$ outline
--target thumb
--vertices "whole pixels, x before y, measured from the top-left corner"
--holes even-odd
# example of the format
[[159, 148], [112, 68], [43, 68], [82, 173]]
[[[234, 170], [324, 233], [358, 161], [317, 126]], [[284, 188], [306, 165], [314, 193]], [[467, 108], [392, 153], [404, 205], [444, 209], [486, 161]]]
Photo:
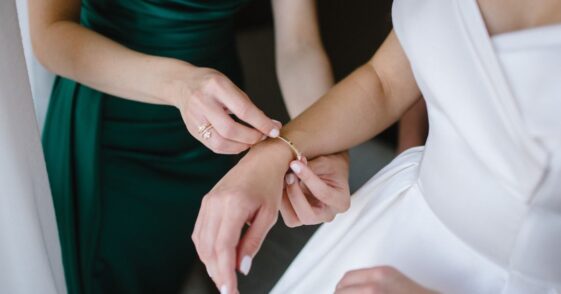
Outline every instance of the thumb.
[[239, 249], [238, 258], [238, 268], [241, 273], [245, 275], [249, 274], [254, 256], [257, 254], [267, 234], [276, 222], [279, 213], [271, 213], [264, 210], [260, 210], [254, 220], [246, 231], [240, 242], [238, 249]]

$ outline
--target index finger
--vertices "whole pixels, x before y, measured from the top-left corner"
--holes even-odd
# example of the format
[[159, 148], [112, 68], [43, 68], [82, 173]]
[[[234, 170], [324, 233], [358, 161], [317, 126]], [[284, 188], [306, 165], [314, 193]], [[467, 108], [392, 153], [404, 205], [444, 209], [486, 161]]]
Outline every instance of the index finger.
[[305, 185], [312, 194], [316, 198], [327, 205], [334, 208], [340, 212], [344, 207], [344, 200], [336, 196], [333, 188], [328, 185], [318, 176], [306, 165], [299, 161], [293, 161], [290, 163], [290, 167], [292, 170]]
[[265, 115], [266, 114], [254, 105], [246, 94], [234, 85], [230, 83], [225, 83], [221, 89], [220, 88], [218, 94], [226, 98], [222, 101], [219, 101], [240, 119], [252, 126], [264, 134], [272, 138], [278, 137], [280, 130], [275, 121]]
[[236, 250], [243, 227], [248, 218], [236, 209], [230, 209], [222, 220], [215, 245], [216, 262], [218, 275], [216, 276], [215, 280], [219, 287], [221, 294], [236, 293], [237, 289], [236, 268]]

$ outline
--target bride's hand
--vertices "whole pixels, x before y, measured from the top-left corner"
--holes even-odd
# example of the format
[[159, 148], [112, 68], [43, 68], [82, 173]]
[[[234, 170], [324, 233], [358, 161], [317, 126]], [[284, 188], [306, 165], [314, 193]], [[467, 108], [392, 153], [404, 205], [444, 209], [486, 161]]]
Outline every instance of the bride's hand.
[[378, 293], [395, 294], [436, 294], [437, 292], [432, 291], [423, 287], [407, 277], [394, 268], [386, 266], [380, 266], [371, 268], [356, 270], [347, 272], [336, 287], [336, 294]]
[[[250, 270], [252, 259], [256, 254], [269, 230], [276, 222], [281, 201], [283, 186], [283, 179], [290, 161], [293, 156], [290, 149], [283, 143], [277, 140], [269, 140], [255, 146], [235, 167], [231, 169], [203, 199], [192, 237], [197, 251], [208, 272], [222, 293], [237, 293], [236, 267], [246, 275]], [[245, 224], [249, 225], [243, 236], [240, 235]]]
[[292, 227], [303, 225], [312, 225], [332, 221], [338, 213], [346, 212], [350, 205], [350, 192], [348, 180], [349, 176], [349, 160], [347, 151], [337, 154], [317, 157], [306, 164], [305, 161], [293, 161], [290, 165], [292, 172], [286, 175], [285, 180], [285, 187], [281, 207], [281, 214], [284, 221], [287, 226]]

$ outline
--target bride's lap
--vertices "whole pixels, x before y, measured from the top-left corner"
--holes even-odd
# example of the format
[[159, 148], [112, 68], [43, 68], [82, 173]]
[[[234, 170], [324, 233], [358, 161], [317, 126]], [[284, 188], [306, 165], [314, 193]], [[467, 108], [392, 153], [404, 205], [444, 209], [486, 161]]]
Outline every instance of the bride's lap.
[[424, 286], [444, 292], [458, 293], [457, 289], [462, 289], [463, 293], [499, 293], [506, 276], [503, 271], [468, 247], [441, 223], [424, 200], [416, 179], [417, 169], [422, 156], [422, 149], [416, 148], [402, 154], [379, 173], [353, 196], [350, 212], [340, 216], [333, 222], [322, 226], [305, 247], [276, 286], [273, 293], [325, 293], [332, 292], [337, 283], [347, 271], [362, 268], [383, 265], [393, 266]]

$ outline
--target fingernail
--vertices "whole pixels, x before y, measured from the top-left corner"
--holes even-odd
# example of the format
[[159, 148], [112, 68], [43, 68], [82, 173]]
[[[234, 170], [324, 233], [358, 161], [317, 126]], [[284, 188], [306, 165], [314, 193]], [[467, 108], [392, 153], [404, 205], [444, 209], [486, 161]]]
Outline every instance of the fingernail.
[[301, 172], [301, 168], [299, 164], [296, 162], [292, 162], [290, 165], [290, 167], [294, 172], [298, 174], [299, 173]]
[[295, 180], [294, 175], [292, 174], [288, 174], [286, 177], [286, 182], [289, 186], [290, 185], [294, 184]]
[[223, 285], [220, 289], [220, 294], [227, 294], [229, 293], [228, 289], [226, 285]]
[[240, 265], [240, 269], [241, 273], [247, 276], [248, 275], [251, 268], [252, 262], [252, 258], [249, 256], [245, 256], [242, 260]]
[[274, 124], [280, 128], [281, 126], [282, 128], [282, 123], [280, 121], [276, 120], [272, 119], [274, 120], [272, 120]]
[[270, 131], [269, 135], [271, 138], [275, 138], [279, 136], [280, 132], [278, 128], [274, 128]]

